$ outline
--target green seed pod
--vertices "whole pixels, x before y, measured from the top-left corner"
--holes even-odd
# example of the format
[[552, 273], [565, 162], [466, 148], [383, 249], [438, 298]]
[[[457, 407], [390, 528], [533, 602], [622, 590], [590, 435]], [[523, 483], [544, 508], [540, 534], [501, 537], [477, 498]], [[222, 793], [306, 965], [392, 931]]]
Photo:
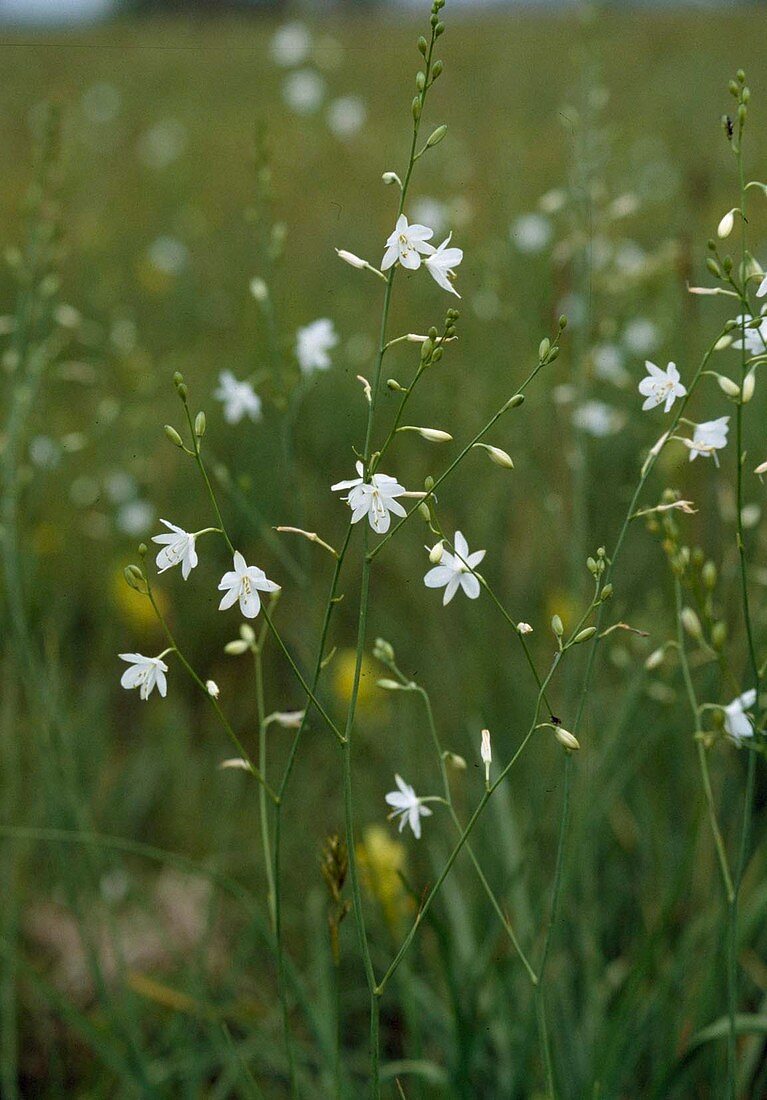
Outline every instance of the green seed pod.
[[711, 274], [720, 279], [722, 274], [720, 268], [716, 261], [712, 257], [708, 257], [706, 263], [707, 268]]
[[578, 633], [573, 640], [573, 644], [579, 644], [592, 638], [596, 633], [596, 626], [591, 626], [586, 628], [585, 628]]
[[426, 56], [428, 49], [428, 44], [426, 39], [424, 36], [420, 36], [418, 40], [418, 49], [420, 53], [424, 56]]
[[516, 408], [520, 406], [524, 403], [525, 399], [524, 394], [518, 393], [513, 396], [509, 400], [506, 405], [506, 408]]
[[541, 340], [538, 351], [538, 357], [540, 362], [544, 362], [549, 353], [551, 346], [550, 340], [547, 337]]
[[557, 345], [550, 350], [546, 359], [546, 363], [552, 363], [559, 357], [560, 349]]
[[422, 107], [421, 103], [420, 96], [415, 96], [412, 102], [411, 110], [414, 121], [418, 121], [420, 119]]
[[430, 510], [428, 504], [423, 500], [418, 507], [419, 513], [426, 523], [431, 523], [431, 515]]
[[199, 411], [195, 419], [194, 426], [195, 435], [198, 439], [202, 439], [206, 430], [206, 416], [204, 411]]
[[138, 566], [131, 564], [124, 568], [124, 577], [129, 587], [138, 592], [145, 595], [148, 593], [148, 587], [142, 572]]
[[604, 585], [600, 593], [600, 601], [603, 602], [610, 599], [613, 594], [613, 587], [612, 583], [607, 583], [609, 584]]
[[437, 80], [442, 73], [444, 69], [444, 65], [442, 61], [438, 59], [439, 60], [435, 61], [432, 67], [432, 76], [433, 80]]
[[439, 37], [444, 33], [445, 29], [445, 24], [441, 22], [438, 22], [435, 28], [435, 37]]
[[424, 71], [419, 71], [416, 75], [416, 86], [419, 92], [423, 91], [425, 87], [426, 81], [426, 77]]
[[557, 613], [552, 617], [551, 626], [554, 633], [559, 639], [564, 635], [564, 626], [561, 618]]

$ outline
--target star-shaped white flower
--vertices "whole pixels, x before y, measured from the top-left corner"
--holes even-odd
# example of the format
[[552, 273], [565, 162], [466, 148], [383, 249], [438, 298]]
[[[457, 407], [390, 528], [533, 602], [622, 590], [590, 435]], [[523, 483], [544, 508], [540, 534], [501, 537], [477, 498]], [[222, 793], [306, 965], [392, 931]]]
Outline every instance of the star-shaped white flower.
[[[738, 327], [732, 331], [738, 334], [730, 346], [734, 349], [740, 349], [744, 347], [751, 355], [762, 354], [767, 347], [767, 306], [763, 306], [761, 312], [763, 319], [757, 327], [741, 329], [742, 327], [755, 319], [750, 315], [738, 315], [734, 320]], [[757, 293], [763, 292], [762, 287], [766, 284], [762, 283]]]
[[756, 689], [750, 689], [724, 707], [724, 726], [730, 737], [738, 743], [745, 739], [753, 737], [754, 733], [754, 726], [745, 711], [754, 706], [756, 699]]
[[452, 234], [452, 233], [433, 251], [426, 257], [425, 266], [439, 286], [460, 298], [460, 294], [455, 290], [451, 280], [455, 278], [455, 269], [463, 260], [463, 250], [455, 247], [448, 247]]
[[219, 376], [219, 387], [214, 393], [214, 397], [223, 403], [225, 420], [229, 423], [236, 424], [246, 416], [256, 423], [261, 417], [261, 401], [249, 382], [237, 380], [230, 371], [222, 371]]
[[480, 593], [480, 582], [471, 571], [477, 567], [485, 557], [485, 549], [470, 554], [466, 540], [460, 531], [456, 531], [454, 538], [455, 554], [444, 550], [439, 564], [428, 571], [424, 578], [425, 585], [430, 588], [445, 587], [442, 605], [447, 605], [460, 587], [470, 599], [476, 599]]
[[713, 456], [715, 464], [719, 465], [717, 450], [722, 449], [726, 446], [729, 427], [729, 415], [714, 420], [696, 425], [692, 440], [683, 440], [690, 450], [690, 462], [698, 456], [709, 457]]
[[422, 255], [428, 255], [435, 251], [433, 246], [427, 243], [433, 235], [433, 230], [423, 225], [417, 224], [409, 224], [406, 216], [402, 214], [398, 219], [394, 230], [387, 240], [386, 249], [381, 265], [381, 270], [386, 271], [399, 261], [402, 267], [412, 270], [416, 270], [420, 267], [422, 260]]
[[326, 370], [332, 365], [329, 353], [338, 343], [338, 338], [331, 320], [323, 317], [298, 330], [297, 335], [295, 352], [301, 371], [305, 374], [310, 374], [317, 370]]
[[421, 839], [421, 816], [432, 816], [432, 810], [424, 804], [410, 785], [406, 784], [400, 776], [395, 774], [395, 781], [399, 789], [386, 794], [385, 799], [388, 805], [392, 806], [393, 810], [390, 816], [393, 820], [399, 817], [399, 831], [402, 832], [406, 824], [409, 824], [416, 838]]
[[128, 663], [130, 667], [125, 670], [121, 678], [121, 686], [128, 690], [138, 688], [141, 700], [147, 700], [155, 686], [162, 698], [167, 695], [167, 682], [165, 674], [169, 668], [160, 657], [148, 657], [138, 653], [121, 653], [120, 658]]
[[381, 473], [374, 474], [369, 482], [364, 481], [364, 464], [359, 460], [355, 465], [359, 476], [354, 479], [339, 482], [331, 486], [331, 491], [350, 490], [347, 497], [343, 498], [352, 510], [351, 524], [355, 524], [367, 515], [371, 528], [378, 534], [385, 534], [390, 527], [391, 515], [406, 516], [406, 511], [396, 498], [406, 493], [406, 489], [391, 476]]
[[680, 381], [679, 371], [673, 362], [669, 362], [665, 372], [650, 361], [644, 361], [648, 373], [646, 377], [641, 380], [638, 387], [640, 394], [647, 397], [642, 406], [643, 410], [651, 409], [665, 402], [664, 412], [669, 413], [677, 397], [684, 397], [688, 391]]
[[187, 579], [192, 569], [198, 565], [198, 558], [195, 545], [196, 535], [188, 532], [166, 520], [160, 519], [161, 523], [168, 528], [168, 532], [153, 536], [152, 541], [162, 546], [156, 558], [156, 564], [159, 572], [163, 572], [181, 563], [183, 579]]
[[263, 570], [255, 566], [248, 566], [243, 556], [239, 551], [235, 551], [233, 558], [233, 570], [224, 574], [218, 586], [218, 590], [226, 592], [219, 605], [219, 610], [226, 610], [231, 607], [239, 600], [240, 610], [244, 617], [252, 619], [258, 615], [261, 607], [259, 592], [279, 592], [280, 586], [267, 578]]

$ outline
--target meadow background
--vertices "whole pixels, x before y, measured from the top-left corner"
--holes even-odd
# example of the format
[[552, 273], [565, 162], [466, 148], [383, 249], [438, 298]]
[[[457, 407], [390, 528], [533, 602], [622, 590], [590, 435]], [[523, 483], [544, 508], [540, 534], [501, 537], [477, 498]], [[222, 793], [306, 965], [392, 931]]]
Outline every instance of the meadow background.
[[[195, 530], [209, 521], [192, 465], [163, 437], [163, 423], [181, 424], [171, 377], [179, 369], [208, 421], [207, 444], [232, 530], [284, 589], [278, 615], [284, 634], [309, 666], [329, 567], [311, 548], [268, 534], [274, 523], [307, 525], [338, 545], [349, 517], [328, 486], [349, 473], [364, 414], [357, 373], [369, 373], [380, 306], [378, 287], [337, 261], [335, 246], [376, 259], [391, 228], [392, 197], [379, 178], [405, 159], [418, 19], [380, 13], [308, 23], [326, 98], [315, 112], [298, 115], [284, 100], [285, 71], [271, 56], [275, 19], [123, 21], [74, 34], [5, 32], [0, 47], [0, 225], [6, 250], [21, 243], [35, 124], [45, 100], [62, 108], [62, 351], [35, 401], [22, 467], [23, 597], [44, 672], [45, 716], [25, 692], [6, 609], [0, 622], [1, 879], [0, 1092], [4, 1096], [287, 1096], [252, 782], [216, 767], [230, 751], [205, 704], [174, 666], [167, 700], [142, 703], [119, 688], [119, 651], [163, 648], [147, 604], [126, 586], [121, 572], [162, 516]], [[763, 14], [744, 11], [462, 15], [450, 20], [429, 118], [450, 124], [448, 137], [423, 163], [412, 201], [438, 200], [463, 249], [459, 341], [414, 403], [413, 422], [445, 427], [467, 439], [534, 365], [538, 343], [564, 311], [571, 319], [560, 358], [540, 376], [523, 410], [492, 438], [515, 457], [511, 474], [469, 460], [441, 496], [441, 518], [488, 552], [484, 570], [516, 615], [534, 625], [533, 650], [543, 663], [551, 653], [550, 615], [572, 622], [588, 584], [585, 555], [613, 542], [644, 452], [662, 430], [640, 411], [636, 390], [646, 356], [690, 372], [727, 311], [685, 291], [705, 279], [706, 240], [737, 197], [733, 158], [721, 133], [727, 81], [742, 65], [754, 93], [747, 178], [765, 176]], [[615, 614], [651, 636], [618, 635], [603, 650], [577, 763], [567, 870], [552, 959], [551, 1020], [563, 1096], [722, 1096], [723, 1040], [699, 1034], [725, 1014], [720, 890], [678, 667], [645, 672], [644, 657], [674, 632], [669, 577], [658, 542], [638, 524], [616, 578]], [[540, 1075], [530, 994], [471, 872], [461, 860], [382, 1014], [388, 1096], [398, 1074], [408, 1097], [532, 1097]], [[430, 690], [444, 743], [470, 762], [455, 791], [462, 812], [475, 803], [479, 728], [489, 726], [500, 758], [508, 756], [528, 720], [536, 692], [500, 619], [466, 600], [445, 609], [423, 585], [425, 532], [414, 523], [380, 560], [369, 629], [394, 644], [400, 666]], [[338, 1021], [352, 1074], [365, 1071], [366, 1000], [351, 919], [343, 926], [340, 1003], [328, 943], [320, 855], [324, 837], [342, 828], [339, 759], [319, 722], [303, 742], [286, 821], [286, 934], [297, 976], [293, 999], [307, 1095], [329, 1095], [331, 1037]], [[419, 706], [376, 689], [381, 667], [365, 664], [357, 755], [358, 818], [368, 842], [368, 904], [381, 958], [390, 955], [412, 903], [395, 872], [401, 869], [419, 897], [450, 849], [443, 831], [398, 845], [382, 799], [396, 770], [424, 789], [438, 782]], [[476, 846], [526, 940], [538, 935], [555, 853], [561, 751], [548, 742], [527, 757], [480, 824]], [[195, 667], [217, 682], [237, 729], [255, 728], [251, 665], [223, 655], [237, 620], [217, 613], [213, 581], [226, 567], [225, 555], [210, 543], [207, 584], [163, 576], [159, 595]], [[680, 449], [667, 453], [655, 488], [682, 487], [701, 512], [684, 520], [684, 536], [733, 579], [732, 499], [724, 479]], [[758, 781], [754, 850], [743, 893], [740, 963], [743, 1010], [762, 1012], [766, 992], [763, 780]], [[269, 401], [274, 370], [296, 379], [295, 330], [329, 316], [341, 337], [330, 370], [310, 378], [295, 409], [291, 467], [285, 463], [284, 412]], [[243, 377], [263, 370], [264, 422], [227, 426], [212, 395], [221, 369]], [[350, 692], [356, 601], [353, 579], [334, 625], [326, 698], [339, 708]], [[404, 282], [395, 303], [394, 328], [415, 332], [442, 321], [445, 297], [426, 278]], [[745, 755], [730, 747], [714, 753], [713, 776], [728, 843], [739, 821]], [[445, 453], [407, 436], [396, 454], [409, 486], [444, 467]], [[763, 1035], [742, 1038], [741, 1095], [766, 1094]], [[360, 96], [367, 116], [359, 131], [340, 137], [327, 126], [327, 104], [341, 96]], [[283, 665], [267, 652], [269, 710], [303, 703]], [[753, 581], [767, 584], [759, 481], [751, 480]], [[542, 223], [519, 222], [554, 188], [571, 200]], [[0, 313], [12, 315], [16, 291], [12, 251], [0, 273]], [[275, 307], [276, 331], [248, 288], [254, 276], [267, 280]], [[767, 264], [767, 218], [754, 200], [754, 254]], [[273, 224], [285, 225], [284, 254], [274, 266], [268, 256]], [[577, 688], [577, 662], [557, 696], [565, 715]], [[278, 769], [289, 744], [278, 729], [269, 746]], [[592, 400], [610, 406], [580, 422], [573, 410]], [[747, 419], [763, 423], [764, 393], [758, 389]], [[628, 193], [639, 200], [623, 217], [609, 205]], [[410, 367], [405, 351], [392, 355], [387, 374]], [[272, 197], [263, 200], [265, 134]], [[763, 436], [748, 451], [762, 461]], [[5, 387], [14, 363], [5, 348]], [[472, 981], [457, 978], [474, 959]]]

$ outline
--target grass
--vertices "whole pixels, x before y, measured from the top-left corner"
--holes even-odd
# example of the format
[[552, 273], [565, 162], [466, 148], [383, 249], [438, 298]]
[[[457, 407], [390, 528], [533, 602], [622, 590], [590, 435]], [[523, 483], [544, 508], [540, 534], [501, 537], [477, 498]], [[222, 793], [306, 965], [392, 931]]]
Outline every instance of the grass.
[[[416, 24], [359, 19], [320, 28], [343, 45], [342, 65], [326, 74], [333, 94], [363, 93], [370, 121], [352, 144], [332, 138], [321, 119], [301, 120], [281, 106], [267, 23], [127, 23], [61, 40], [2, 42], [0, 213], [8, 246], [20, 241], [31, 154], [27, 121], [44, 98], [63, 103], [62, 296], [83, 315], [36, 398], [27, 435], [66, 441], [58, 466], [23, 464], [23, 598], [34, 644], [34, 692], [3, 609], [0, 856], [3, 877], [0, 1090], [4, 1096], [288, 1096], [254, 789], [247, 776], [216, 770], [229, 748], [204, 705], [174, 665], [168, 699], [142, 704], [120, 690], [117, 653], [165, 644], [120, 573], [159, 516], [201, 527], [208, 522], [194, 472], [162, 435], [163, 422], [182, 426], [170, 376], [183, 370], [194, 407], [205, 406], [228, 526], [284, 586], [279, 627], [309, 668], [332, 563], [299, 544], [266, 542], [265, 528], [299, 521], [339, 546], [349, 517], [327, 487], [348, 473], [365, 414], [356, 374], [370, 374], [379, 293], [336, 260], [334, 246], [375, 257], [389, 230], [391, 196], [378, 181], [384, 168], [402, 168]], [[606, 14], [590, 29], [568, 16], [522, 16], [451, 23], [431, 118], [450, 123], [449, 138], [424, 162], [416, 193], [465, 200], [460, 338], [412, 406], [412, 422], [443, 426], [465, 441], [534, 366], [538, 342], [585, 284], [577, 260], [522, 255], [510, 242], [508, 227], [552, 188], [602, 180], [610, 196], [638, 192], [641, 210], [613, 231], [657, 256], [641, 277], [617, 282], [596, 271], [590, 287], [591, 331], [569, 329], [560, 358], [491, 441], [513, 453], [515, 472], [495, 471], [477, 453], [440, 495], [440, 520], [489, 552], [483, 569], [515, 617], [533, 623], [532, 653], [541, 667], [552, 658], [551, 614], [573, 627], [590, 582], [583, 558], [614, 541], [637, 476], [638, 456], [661, 431], [636, 412], [642, 354], [626, 355], [626, 390], [598, 381], [587, 365], [592, 344], [617, 340], [629, 321], [649, 316], [660, 329], [655, 361], [675, 360], [688, 378], [728, 310], [685, 294], [685, 281], [705, 283], [705, 242], [738, 193], [720, 123], [729, 75], [743, 65], [755, 91], [748, 178], [758, 178], [765, 154], [758, 13]], [[561, 902], [548, 956], [548, 1009], [556, 1078], [562, 1097], [722, 1096], [726, 1086], [726, 969], [722, 897], [681, 673], [672, 660], [651, 674], [643, 659], [675, 631], [673, 587], [658, 540], [636, 523], [608, 613], [651, 636], [615, 632], [599, 654], [599, 680], [579, 732]], [[543, 1082], [531, 989], [467, 858], [462, 854], [381, 1007], [383, 1095], [417, 1097], [535, 1097]], [[452, 782], [456, 814], [465, 822], [477, 801], [479, 729], [490, 727], [497, 759], [507, 759], [527, 728], [537, 691], [507, 631], [484, 601], [440, 607], [421, 582], [427, 532], [414, 526], [381, 555], [374, 578], [369, 635], [391, 640], [401, 669], [428, 689], [442, 743], [469, 761]], [[367, 996], [351, 917], [341, 924], [341, 968], [332, 965], [320, 861], [324, 837], [342, 829], [339, 755], [318, 718], [302, 744], [285, 811], [287, 985], [302, 1093], [334, 1096], [339, 1033], [345, 1096], [359, 1095], [367, 1069]], [[453, 844], [447, 823], [399, 849], [385, 825], [383, 796], [395, 770], [438, 792], [429, 728], [418, 697], [376, 690], [382, 666], [369, 655], [361, 668], [355, 802], [367, 854], [366, 905], [375, 971], [383, 973]], [[267, 271], [253, 147], [260, 121], [268, 126], [275, 216], [288, 226], [284, 258], [271, 279], [279, 319], [281, 369], [290, 373], [295, 328], [331, 315], [342, 338], [333, 369], [310, 383], [295, 427], [294, 471], [284, 465], [277, 411], [267, 402], [264, 428], [226, 427], [210, 395], [222, 368], [241, 376], [275, 367], [267, 328], [247, 284]], [[562, 793], [562, 749], [541, 735], [479, 824], [471, 841], [523, 944], [542, 949]], [[252, 664], [223, 656], [238, 619], [214, 613], [215, 583], [227, 559], [211, 542], [203, 582], [161, 577], [158, 596], [193, 665], [218, 683], [236, 728], [258, 749]], [[679, 536], [719, 565], [718, 614], [730, 624], [736, 677], [745, 669], [728, 481], [679, 451], [662, 461], [648, 505], [670, 484], [700, 507]], [[753, 847], [740, 904], [739, 1096], [764, 1091], [763, 780], [758, 776]], [[582, 493], [569, 463], [575, 439], [560, 387], [584, 370], [586, 393], [626, 413], [625, 429], [606, 439], [589, 439]], [[711, 752], [714, 793], [727, 848], [735, 860], [747, 755], [722, 744]], [[329, 641], [338, 648], [324, 696], [340, 715], [352, 689], [357, 583], [349, 576]], [[393, 303], [395, 331], [441, 324], [445, 303], [429, 280], [417, 279]], [[411, 436], [399, 437], [396, 465], [414, 486], [446, 465], [444, 455]], [[300, 706], [301, 697], [273, 646], [264, 653], [267, 710]], [[147, 133], [168, 118], [182, 124], [185, 149], [165, 169], [146, 164]], [[159, 270], [148, 250], [164, 235], [183, 242], [189, 258], [176, 275]], [[571, 721], [586, 652], [557, 685], [552, 705]], [[759, 389], [746, 417], [749, 461], [764, 458], [758, 424], [765, 400]], [[120, 94], [115, 117], [95, 122], [92, 90], [106, 83]], [[746, 533], [757, 594], [762, 594], [763, 527]], [[701, 699], [731, 699], [709, 665], [697, 666]], [[286, 762], [290, 736], [275, 730], [268, 748], [275, 776]], [[135, 501], [152, 502], [149, 530], [125, 533]], [[750, 234], [764, 261], [765, 217], [755, 198]], [[0, 299], [11, 314], [16, 293], [12, 269], [0, 272]], [[578, 241], [578, 215], [558, 218], [557, 238]], [[596, 83], [611, 90], [606, 107], [589, 98]], [[410, 360], [400, 353], [386, 366], [405, 377]], [[758, 640], [764, 636], [764, 600], [753, 611]]]

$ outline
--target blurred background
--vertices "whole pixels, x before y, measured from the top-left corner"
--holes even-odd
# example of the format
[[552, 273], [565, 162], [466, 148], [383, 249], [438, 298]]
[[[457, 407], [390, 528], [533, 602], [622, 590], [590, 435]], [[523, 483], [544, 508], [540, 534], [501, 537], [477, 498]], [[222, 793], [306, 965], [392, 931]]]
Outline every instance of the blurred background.
[[[284, 586], [277, 619], [304, 667], [312, 664], [330, 560], [273, 533], [274, 524], [297, 524], [340, 544], [349, 514], [328, 487], [350, 475], [365, 416], [357, 374], [370, 374], [381, 304], [377, 281], [338, 262], [335, 247], [379, 261], [397, 203], [381, 172], [404, 169], [424, 4], [0, 0], [0, 222], [7, 261], [0, 273], [0, 341], [8, 406], [18, 361], [13, 337], [42, 218], [50, 287], [44, 375], [35, 390], [12, 476], [18, 546], [4, 558], [2, 730], [0, 1060], [2, 1096], [287, 1096], [253, 784], [216, 766], [230, 751], [206, 703], [172, 663], [167, 700], [121, 691], [119, 651], [159, 652], [165, 646], [147, 601], [124, 585], [123, 569], [164, 517], [193, 531], [212, 522], [193, 464], [164, 438], [163, 423], [183, 426], [171, 375], [183, 371], [193, 407], [207, 410], [207, 455], [235, 543]], [[763, 4], [579, 8], [449, 0], [429, 121], [449, 124], [448, 138], [419, 162], [408, 213], [465, 249], [456, 302], [424, 277], [398, 280], [391, 333], [440, 327], [448, 304], [460, 307], [459, 338], [413, 402], [412, 421], [448, 429], [457, 440], [443, 452], [412, 435], [401, 437], [386, 469], [413, 489], [438, 472], [524, 378], [561, 312], [570, 317], [562, 354], [490, 440], [514, 455], [513, 473], [471, 457], [439, 496], [442, 522], [488, 552], [483, 569], [515, 619], [530, 621], [536, 661], [550, 659], [550, 615], [577, 622], [590, 586], [585, 556], [613, 543], [644, 453], [661, 432], [662, 418], [637, 411], [644, 360], [675, 361], [687, 379], [728, 309], [686, 290], [705, 281], [706, 240], [738, 197], [734, 160], [722, 130], [729, 80], [742, 65], [753, 91], [747, 178], [765, 177]], [[574, 851], [554, 951], [553, 1023], [568, 1096], [721, 1096], [722, 1044], [690, 1045], [690, 1037], [723, 1013], [718, 884], [677, 667], [645, 673], [644, 657], [673, 633], [668, 575], [658, 541], [638, 525], [616, 581], [615, 614], [651, 637], [617, 634], [605, 648], [583, 738], [572, 821]], [[468, 867], [459, 864], [419, 948], [383, 1011], [384, 1054], [411, 1096], [534, 1097], [537, 1051], [529, 992]], [[478, 730], [490, 727], [499, 760], [513, 752], [535, 701], [534, 684], [488, 601], [442, 603], [422, 582], [428, 533], [414, 522], [378, 560], [369, 632], [393, 643], [400, 667], [428, 688], [444, 744], [470, 761], [454, 783], [461, 815], [479, 797]], [[324, 837], [343, 828], [336, 747], [317, 721], [303, 743], [285, 817], [285, 929], [295, 972], [292, 1000], [306, 1095], [331, 1095], [326, 1031], [340, 1027], [354, 1096], [365, 1068], [366, 1002], [351, 920], [343, 926], [341, 979], [330, 960], [320, 858]], [[432, 818], [420, 846], [386, 824], [384, 798], [396, 770], [425, 794], [439, 779], [419, 707], [375, 688], [382, 670], [371, 654], [363, 669], [357, 760], [358, 816], [377, 966], [390, 956], [414, 907], [399, 872], [419, 897], [449, 850], [449, 825]], [[529, 755], [477, 832], [490, 875], [528, 942], [537, 942], [554, 859], [562, 757], [552, 740]], [[208, 541], [193, 577], [161, 576], [157, 596], [194, 668], [219, 684], [225, 708], [244, 738], [256, 737], [252, 665], [223, 654], [240, 621], [215, 609], [226, 549]], [[731, 480], [669, 448], [647, 504], [671, 485], [699, 506], [683, 537], [716, 562], [740, 672]], [[339, 715], [351, 689], [358, 580], [350, 569], [332, 634], [323, 698]], [[744, 1005], [758, 1012], [765, 996], [763, 859], [757, 855], [744, 905]], [[261, 421], [227, 425], [214, 394], [222, 370], [252, 381], [264, 403]], [[328, 317], [337, 337], [328, 371], [302, 372], [294, 354], [298, 329]], [[729, 842], [740, 810], [744, 753], [718, 752], [714, 778]], [[297, 708], [303, 701], [278, 655], [266, 649], [268, 710]], [[754, 582], [767, 584], [759, 482], [747, 485]], [[766, 1095], [760, 1037], [748, 1039], [743, 1095]], [[51, 108], [62, 121], [52, 168], [34, 167]], [[560, 715], [572, 714], [582, 668], [577, 660], [556, 691]], [[767, 217], [754, 198], [752, 250], [767, 267]], [[269, 774], [281, 774], [290, 734], [271, 733]], [[386, 363], [404, 383], [417, 361], [406, 343]], [[696, 419], [729, 411], [710, 390]], [[458, 967], [481, 957], [474, 979], [456, 991]], [[728, 690], [704, 667], [702, 698]], [[763, 458], [763, 438], [754, 430], [749, 451]], [[766, 411], [758, 390], [750, 425]], [[396, 406], [385, 394], [382, 424]]]

